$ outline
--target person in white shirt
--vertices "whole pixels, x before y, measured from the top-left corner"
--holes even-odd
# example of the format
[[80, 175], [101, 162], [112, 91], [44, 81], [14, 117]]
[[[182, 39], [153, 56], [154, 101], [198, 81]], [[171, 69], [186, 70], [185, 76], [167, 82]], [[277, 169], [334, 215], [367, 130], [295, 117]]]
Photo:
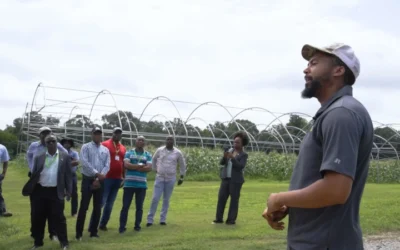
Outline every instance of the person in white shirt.
[[36, 249], [43, 246], [44, 231], [47, 218], [51, 218], [57, 234], [62, 249], [67, 249], [68, 245], [67, 228], [66, 219], [64, 215], [64, 200], [66, 196], [69, 201], [72, 190], [72, 181], [71, 160], [69, 155], [57, 149], [57, 140], [55, 136], [50, 133], [45, 139], [47, 151], [37, 155], [34, 158], [32, 172], [30, 179], [24, 187], [24, 193], [29, 193], [32, 198], [32, 231], [34, 238], [34, 246], [30, 249]]
[[157, 149], [154, 155], [152, 162], [152, 167], [156, 172], [156, 179], [154, 185], [154, 190], [150, 210], [147, 217], [147, 227], [151, 226], [154, 222], [154, 218], [161, 195], [163, 195], [163, 200], [162, 209], [160, 215], [160, 225], [166, 225], [166, 219], [169, 207], [170, 200], [174, 187], [176, 180], [177, 169], [177, 165], [179, 164], [180, 170], [180, 178], [177, 185], [181, 185], [183, 183], [183, 179], [186, 172], [186, 163], [182, 153], [180, 150], [173, 146], [174, 144], [174, 139], [171, 135], [166, 138], [166, 146], [163, 146]]

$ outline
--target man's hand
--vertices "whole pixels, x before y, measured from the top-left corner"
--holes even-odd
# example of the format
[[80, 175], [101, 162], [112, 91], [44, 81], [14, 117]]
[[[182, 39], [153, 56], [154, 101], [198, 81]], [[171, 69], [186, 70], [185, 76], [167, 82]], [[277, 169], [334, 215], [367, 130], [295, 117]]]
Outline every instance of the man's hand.
[[268, 208], [265, 209], [262, 215], [267, 221], [271, 228], [275, 229], [276, 230], [283, 230], [284, 228], [284, 222], [280, 221], [282, 220], [286, 217], [287, 213], [287, 208], [286, 206], [282, 206], [280, 210], [272, 213], [271, 214], [268, 210]]
[[66, 201], [68, 201], [69, 202], [71, 198], [71, 195], [68, 193], [65, 194]]
[[271, 193], [267, 201], [268, 214], [272, 214], [273, 212], [281, 210], [284, 204], [280, 204], [279, 200], [278, 199], [278, 194], [276, 193]]
[[233, 155], [233, 153], [231, 152], [226, 152], [226, 156], [224, 157], [229, 158], [234, 158]]
[[101, 181], [103, 181], [105, 179], [105, 175], [99, 174], [97, 174], [96, 177]]
[[93, 181], [92, 185], [92, 189], [95, 190], [100, 188], [101, 186], [100, 181], [98, 180], [94, 180], [96, 181]]
[[121, 182], [120, 187], [121, 189], [124, 185], [124, 178]]

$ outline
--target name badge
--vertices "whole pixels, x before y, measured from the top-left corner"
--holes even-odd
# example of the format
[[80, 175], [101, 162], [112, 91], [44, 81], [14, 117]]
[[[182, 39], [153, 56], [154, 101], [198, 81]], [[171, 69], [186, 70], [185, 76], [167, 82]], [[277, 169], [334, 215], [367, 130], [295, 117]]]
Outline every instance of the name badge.
[[115, 157], [116, 162], [117, 161], [121, 160], [120, 159], [120, 158], [117, 154]]

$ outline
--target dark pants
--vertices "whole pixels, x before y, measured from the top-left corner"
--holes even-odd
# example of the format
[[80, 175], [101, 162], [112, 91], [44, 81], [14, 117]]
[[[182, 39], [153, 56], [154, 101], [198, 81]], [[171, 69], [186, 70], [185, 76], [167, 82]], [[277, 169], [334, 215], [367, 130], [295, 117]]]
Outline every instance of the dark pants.
[[[48, 227], [48, 231], [50, 239], [51, 238], [54, 236], [57, 236], [56, 229], [56, 228], [54, 224], [51, 216], [50, 215], [47, 219]], [[29, 196], [30, 200], [30, 205], [31, 211], [30, 216], [31, 214], [31, 227], [30, 229], [31, 233], [31, 237], [35, 238], [34, 234], [33, 225], [33, 217], [34, 219], [33, 212], [34, 207], [33, 202], [33, 195], [31, 195]]]
[[218, 197], [217, 209], [216, 214], [216, 220], [219, 221], [223, 221], [223, 216], [227, 200], [230, 195], [230, 203], [228, 215], [227, 222], [235, 223], [237, 217], [239, 206], [239, 201], [241, 188], [243, 184], [244, 183], [234, 183], [229, 179], [223, 179], [220, 186]]
[[5, 201], [2, 195], [2, 181], [0, 181], [0, 215], [1, 215], [6, 212], [6, 206]]
[[[110, 218], [113, 206], [119, 190], [121, 185], [122, 179], [110, 179], [108, 178], [104, 180], [104, 188], [102, 202], [102, 208], [104, 207], [100, 223], [100, 226], [106, 226]], [[93, 212], [92, 214], [90, 224], [91, 225], [93, 221]]]
[[123, 199], [123, 206], [120, 215], [120, 224], [119, 231], [121, 232], [125, 230], [126, 230], [127, 219], [128, 217], [128, 212], [134, 195], [135, 195], [136, 211], [135, 225], [134, 227], [139, 230], [142, 219], [143, 213], [143, 204], [145, 199], [146, 193], [146, 188], [124, 188]]
[[101, 213], [101, 206], [103, 190], [103, 183], [101, 183], [101, 188], [92, 191], [92, 184], [95, 178], [89, 178], [85, 176], [82, 176], [81, 193], [81, 201], [78, 214], [76, 226], [76, 238], [82, 237], [85, 222], [86, 218], [86, 214], [92, 197], [93, 195], [93, 222], [89, 229], [90, 235], [97, 235], [98, 231], [98, 227], [100, 219]]
[[72, 186], [71, 203], [71, 215], [73, 215], [77, 214], [78, 210], [78, 200], [77, 183], [77, 177], [75, 173], [74, 172], [72, 179]]
[[56, 187], [43, 187], [39, 184], [37, 184], [34, 191], [31, 196], [32, 196], [32, 230], [36, 247], [37, 246], [42, 246], [43, 244], [44, 232], [46, 223], [46, 219], [48, 220], [51, 218], [52, 223], [55, 229], [60, 242], [63, 246], [68, 245], [67, 228], [66, 219], [64, 215], [64, 200], [60, 200], [58, 196]]

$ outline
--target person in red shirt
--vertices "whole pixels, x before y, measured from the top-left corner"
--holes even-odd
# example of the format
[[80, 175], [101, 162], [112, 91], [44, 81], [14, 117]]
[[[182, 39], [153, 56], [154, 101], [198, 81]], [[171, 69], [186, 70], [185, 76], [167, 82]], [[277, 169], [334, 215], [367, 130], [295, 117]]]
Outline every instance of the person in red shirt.
[[108, 223], [117, 194], [125, 176], [125, 173], [123, 165], [123, 161], [126, 151], [126, 149], [124, 145], [120, 143], [122, 136], [122, 129], [119, 127], [114, 127], [112, 138], [103, 142], [102, 141], [102, 145], [109, 149], [111, 161], [109, 170], [104, 181], [104, 187], [102, 203], [103, 212], [102, 217], [100, 221], [99, 229], [103, 231], [107, 231], [107, 223]]

